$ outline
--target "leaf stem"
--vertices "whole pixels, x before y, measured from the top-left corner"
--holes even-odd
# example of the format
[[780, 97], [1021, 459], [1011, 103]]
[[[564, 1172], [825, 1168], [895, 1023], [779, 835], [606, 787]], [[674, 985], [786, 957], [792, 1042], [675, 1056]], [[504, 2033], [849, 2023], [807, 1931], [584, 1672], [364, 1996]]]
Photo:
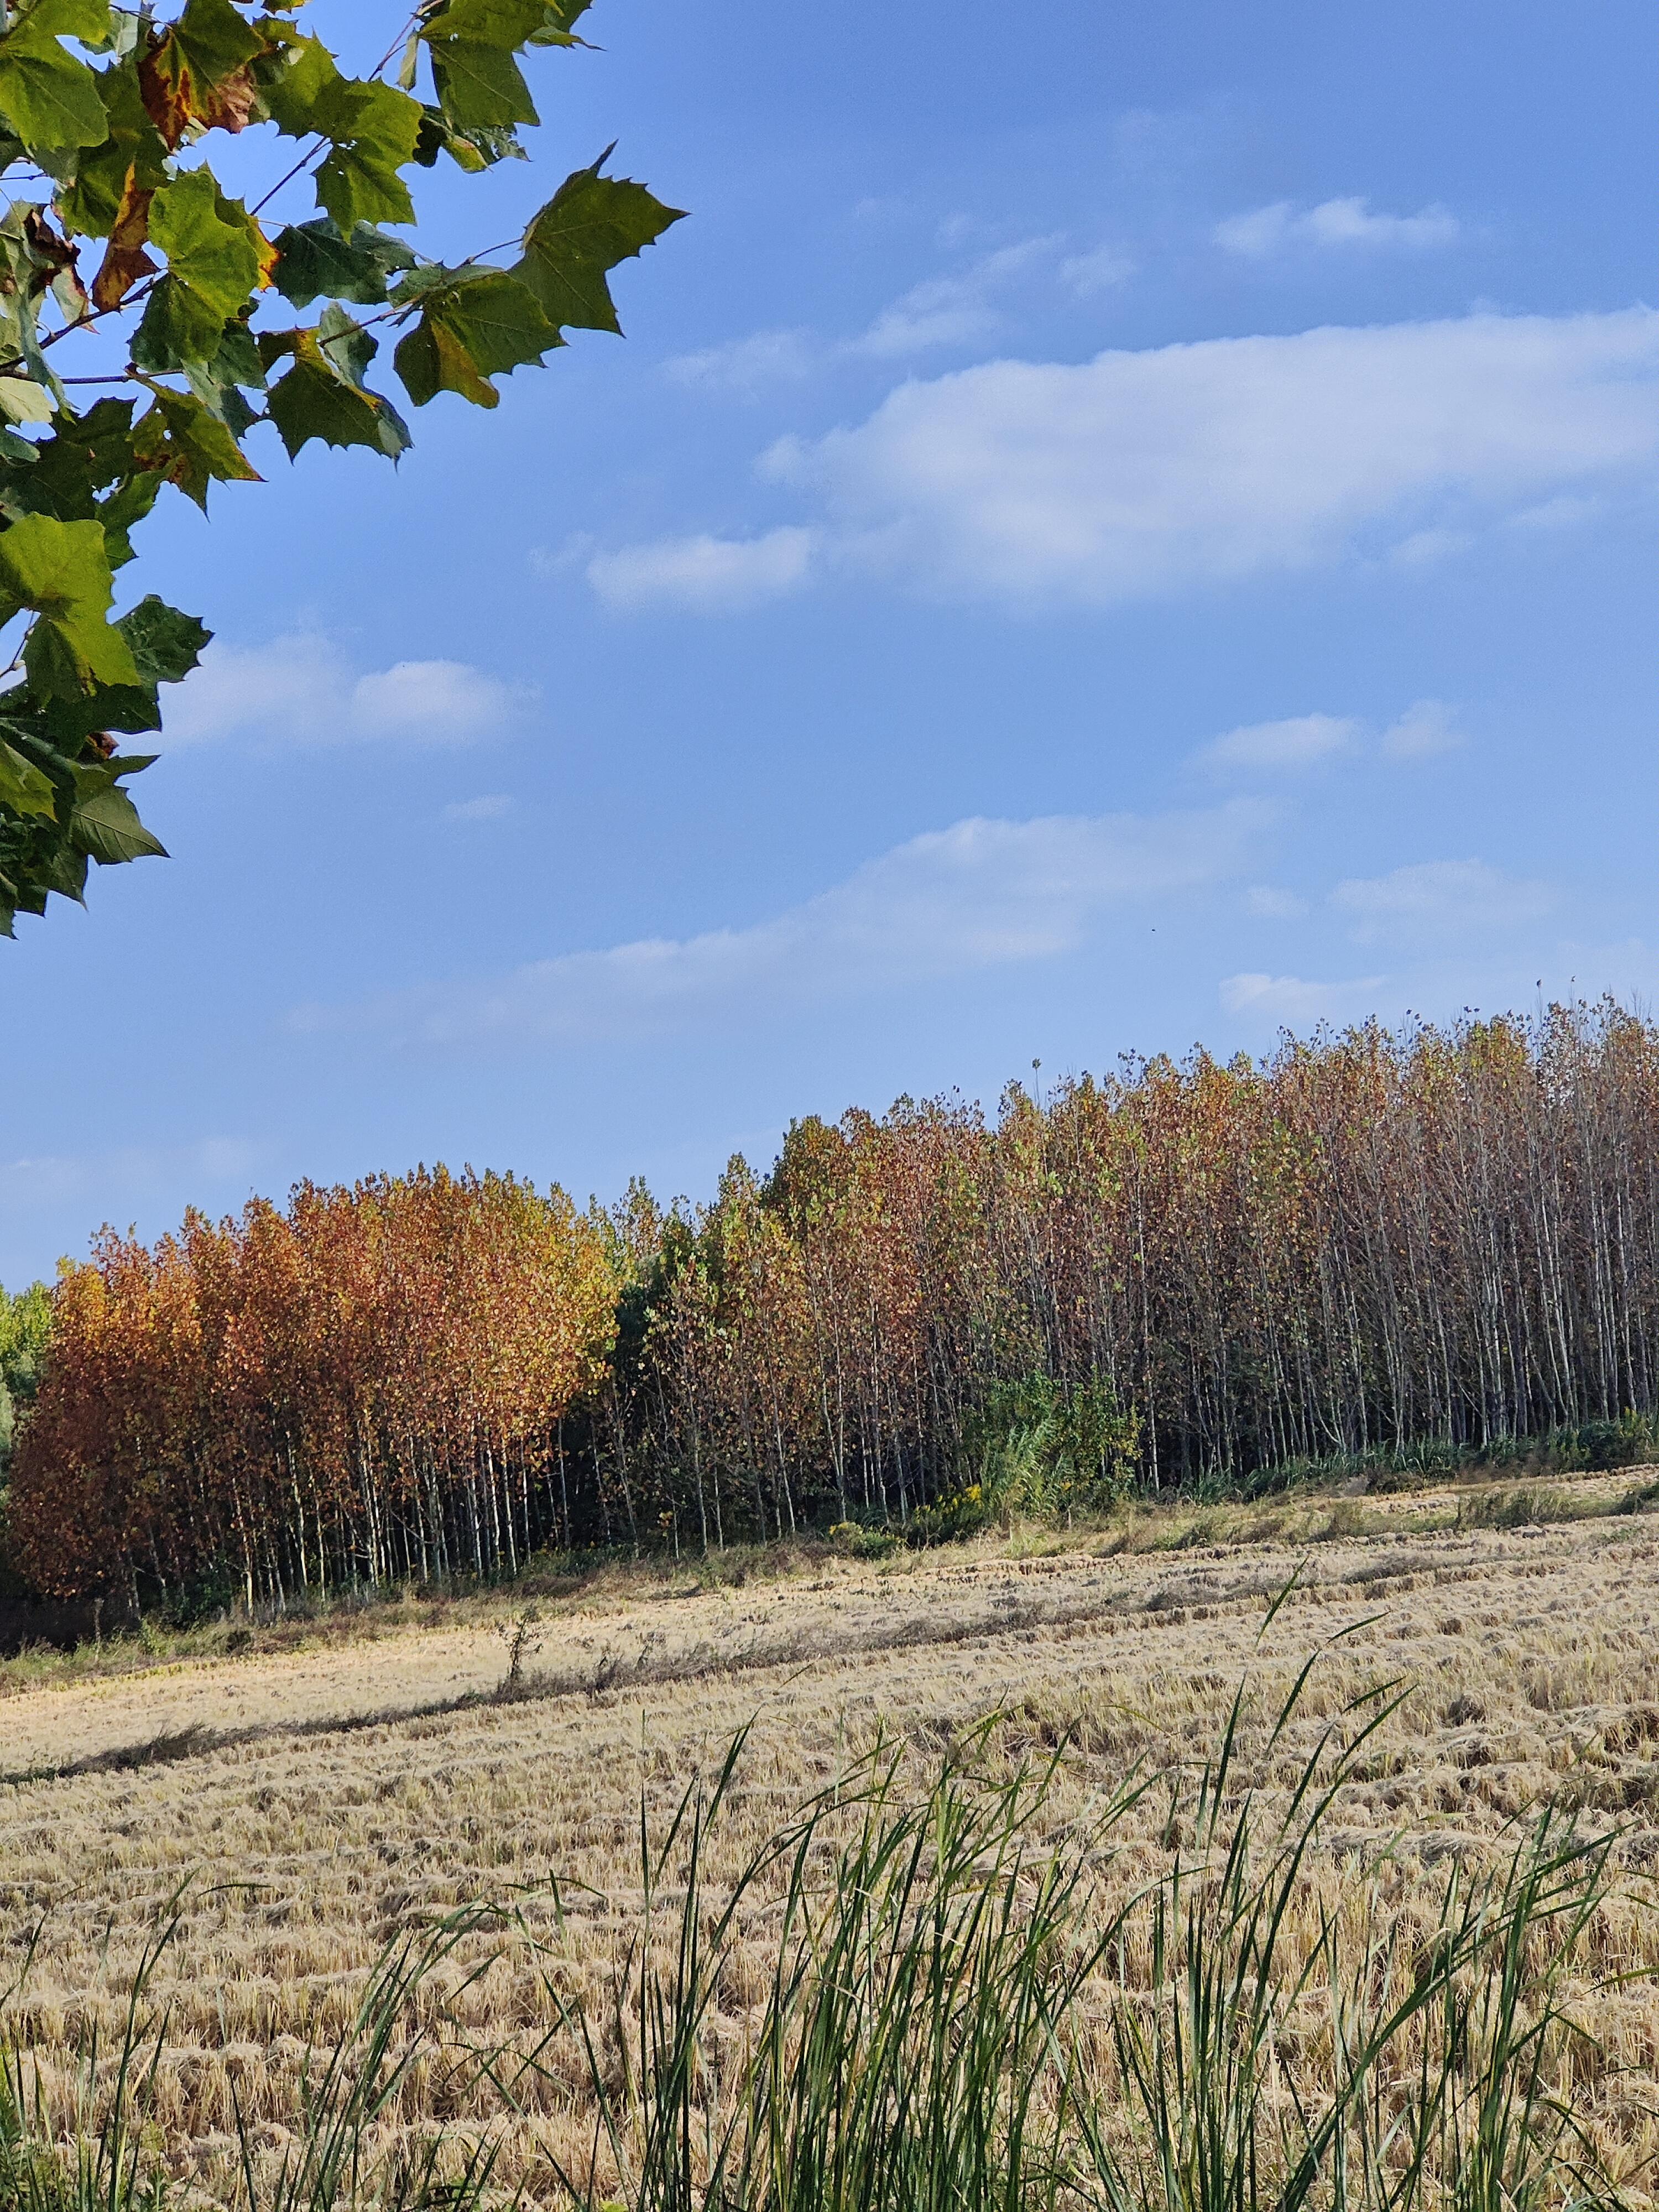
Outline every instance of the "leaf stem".
[[248, 212], [252, 216], [257, 216], [275, 196], [304, 170], [307, 164], [331, 143], [325, 138], [320, 145], [307, 148], [291, 168], [270, 188]]

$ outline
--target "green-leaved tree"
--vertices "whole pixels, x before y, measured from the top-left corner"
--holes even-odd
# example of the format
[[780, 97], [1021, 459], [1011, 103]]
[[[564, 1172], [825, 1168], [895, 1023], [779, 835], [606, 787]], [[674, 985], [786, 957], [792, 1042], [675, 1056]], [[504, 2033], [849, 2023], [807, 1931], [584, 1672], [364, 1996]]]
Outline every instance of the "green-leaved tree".
[[36, 1282], [20, 1293], [9, 1295], [0, 1285], [0, 1498], [3, 1498], [3, 1481], [15, 1437], [17, 1418], [33, 1402], [51, 1328], [52, 1311], [50, 1292], [43, 1283]]
[[[81, 900], [88, 868], [161, 853], [125, 787], [154, 757], [124, 743], [161, 728], [157, 688], [189, 672], [210, 633], [152, 593], [112, 621], [116, 572], [135, 556], [131, 534], [169, 484], [205, 509], [211, 483], [258, 478], [244, 441], [268, 421], [291, 459], [312, 440], [398, 456], [411, 441], [403, 413], [370, 375], [384, 343], [407, 400], [418, 409], [444, 391], [493, 408], [498, 376], [544, 358], [571, 328], [619, 330], [606, 274], [678, 218], [640, 184], [604, 174], [605, 156], [568, 176], [516, 241], [452, 266], [423, 258], [401, 234], [416, 222], [412, 173], [445, 159], [473, 173], [522, 152], [518, 130], [538, 120], [520, 62], [531, 47], [574, 47], [588, 0], [420, 0], [368, 76], [351, 77], [304, 21], [304, 0], [270, 0], [263, 11], [222, 0], [126, 9], [106, 0], [0, 0], [0, 166], [13, 197], [0, 209], [0, 623], [17, 647], [0, 687], [0, 933], [11, 935], [15, 912], [43, 913], [50, 892]], [[275, 137], [270, 188], [251, 206], [223, 191], [210, 166], [213, 134], [261, 128]]]

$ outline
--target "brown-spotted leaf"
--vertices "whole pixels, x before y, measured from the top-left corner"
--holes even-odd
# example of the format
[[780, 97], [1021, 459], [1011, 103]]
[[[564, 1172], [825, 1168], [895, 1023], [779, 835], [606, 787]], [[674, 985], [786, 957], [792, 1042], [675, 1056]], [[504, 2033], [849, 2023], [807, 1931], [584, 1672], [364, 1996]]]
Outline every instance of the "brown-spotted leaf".
[[77, 250], [69, 240], [55, 231], [42, 208], [29, 208], [23, 217], [24, 235], [32, 252], [45, 273], [40, 289], [52, 283], [61, 271], [76, 267]]
[[240, 133], [252, 118], [258, 91], [251, 64], [246, 64], [209, 89], [201, 112], [201, 119], [206, 127], [221, 127], [232, 133]]
[[249, 119], [256, 94], [251, 64], [266, 52], [266, 43], [227, 0], [188, 0], [181, 16], [154, 40], [139, 66], [139, 80], [144, 108], [170, 150], [176, 149], [191, 124], [240, 130]]
[[134, 168], [130, 168], [120, 206], [110, 234], [106, 250], [92, 286], [92, 302], [97, 312], [105, 313], [118, 307], [136, 283], [156, 271], [159, 265], [145, 250], [149, 236], [149, 218], [155, 190], [137, 185]]

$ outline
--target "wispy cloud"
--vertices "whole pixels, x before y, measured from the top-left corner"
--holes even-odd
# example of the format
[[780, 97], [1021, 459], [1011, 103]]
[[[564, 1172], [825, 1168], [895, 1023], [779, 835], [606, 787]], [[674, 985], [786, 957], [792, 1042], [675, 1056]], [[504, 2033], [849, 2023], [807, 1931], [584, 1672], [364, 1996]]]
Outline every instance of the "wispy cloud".
[[514, 801], [508, 793], [484, 793], [462, 801], [450, 802], [443, 810], [446, 819], [453, 821], [471, 823], [500, 818], [512, 810]]
[[1270, 818], [1261, 805], [1238, 801], [1220, 808], [1161, 816], [1053, 817], [1023, 823], [973, 818], [913, 839], [862, 866], [842, 883], [761, 923], [678, 939], [649, 939], [548, 959], [507, 974], [346, 1010], [305, 1009], [295, 1019], [305, 1029], [372, 1028], [437, 1048], [508, 1047], [576, 1039], [660, 1035], [709, 1021], [765, 1019], [823, 1000], [884, 993], [995, 968], [1057, 957], [1081, 945], [1093, 923], [1115, 908], [1145, 904], [1216, 881], [1243, 866]]
[[1430, 942], [1462, 938], [1475, 932], [1509, 928], [1545, 917], [1559, 905], [1555, 888], [1540, 880], [1511, 876], [1474, 858], [1407, 865], [1374, 878], [1346, 878], [1331, 893], [1334, 906], [1353, 919], [1355, 940], [1367, 943], [1388, 937]]
[[697, 387], [735, 390], [749, 395], [775, 383], [799, 381], [810, 373], [822, 349], [815, 349], [806, 331], [798, 329], [766, 330], [715, 346], [674, 356], [665, 364], [668, 374], [679, 383]]
[[[921, 280], [879, 312], [863, 331], [849, 337], [823, 340], [802, 327], [769, 329], [669, 358], [663, 366], [672, 380], [696, 388], [734, 391], [752, 397], [764, 388], [802, 380], [824, 363], [848, 357], [899, 360], [939, 347], [967, 345], [994, 331], [1000, 321], [995, 295], [1009, 280], [1057, 251], [1060, 239], [1042, 236], [1001, 247], [957, 270]], [[1060, 277], [1080, 298], [1115, 286], [1133, 273], [1134, 264], [1116, 247], [1105, 244], [1060, 262]]]
[[1453, 709], [1444, 702], [1426, 698], [1414, 702], [1377, 737], [1358, 718], [1316, 713], [1240, 726], [1201, 745], [1190, 756], [1191, 765], [1215, 776], [1285, 775], [1303, 772], [1334, 760], [1373, 758], [1404, 763], [1428, 759], [1465, 743]]
[[828, 522], [745, 541], [698, 538], [598, 556], [588, 569], [599, 590], [622, 603], [672, 599], [711, 611], [801, 584], [817, 552], [940, 598], [1101, 605], [1434, 544], [1442, 557], [1457, 542], [1561, 494], [1649, 475], [1656, 451], [1653, 311], [1560, 318], [1475, 315], [1456, 320], [1196, 342], [1139, 352], [1109, 351], [1080, 365], [1001, 361], [898, 386], [865, 422], [811, 442], [785, 439], [763, 459], [763, 472], [817, 497]]
[[1382, 733], [1379, 749], [1385, 757], [1401, 763], [1434, 757], [1461, 747], [1467, 740], [1456, 724], [1455, 711], [1443, 702], [1427, 697], [1413, 703], [1396, 721]]
[[1102, 244], [1087, 252], [1063, 259], [1060, 270], [1060, 277], [1079, 296], [1085, 298], [1122, 283], [1135, 273], [1136, 265], [1133, 259], [1114, 246]]
[[252, 1175], [263, 1152], [259, 1144], [242, 1137], [217, 1135], [173, 1146], [126, 1146], [87, 1154], [41, 1154], [0, 1160], [0, 1206], [9, 1215], [46, 1210], [70, 1200], [120, 1213], [180, 1180], [211, 1186], [242, 1182]]
[[386, 738], [444, 744], [471, 742], [516, 722], [535, 699], [533, 688], [503, 682], [466, 664], [447, 659], [404, 661], [381, 671], [355, 674], [341, 648], [324, 635], [306, 631], [246, 649], [216, 641], [208, 647], [199, 667], [178, 687], [169, 687], [162, 708], [168, 749], [246, 734], [287, 744], [325, 745]]
[[802, 527], [783, 526], [751, 539], [723, 539], [707, 534], [663, 539], [592, 556], [586, 565], [587, 578], [601, 598], [617, 608], [635, 608], [653, 604], [671, 604], [700, 612], [731, 612], [790, 593], [805, 582], [817, 545], [816, 533]]
[[1354, 1018], [1364, 1011], [1372, 994], [1388, 980], [1376, 975], [1337, 981], [1321, 981], [1261, 972], [1244, 972], [1224, 979], [1218, 988], [1223, 1006], [1231, 1013], [1256, 1017], [1290, 1027], [1303, 1027], [1315, 1023]]
[[1240, 726], [1200, 747], [1195, 760], [1213, 771], [1301, 769], [1352, 749], [1359, 726], [1354, 720], [1314, 713], [1298, 717]]
[[992, 301], [997, 287], [1056, 246], [1055, 239], [1030, 240], [987, 254], [962, 272], [930, 278], [914, 287], [878, 315], [863, 334], [843, 343], [841, 351], [885, 358], [902, 357], [939, 346], [961, 344], [979, 337], [995, 326], [997, 318]]
[[1311, 208], [1299, 209], [1291, 201], [1280, 201], [1226, 219], [1215, 228], [1215, 242], [1233, 253], [1258, 258], [1291, 247], [1389, 247], [1419, 251], [1450, 246], [1461, 234], [1459, 225], [1449, 211], [1435, 204], [1407, 216], [1371, 213], [1364, 197], [1333, 198]]
[[1308, 910], [1306, 900], [1285, 889], [1264, 885], [1253, 885], [1246, 892], [1246, 904], [1249, 912], [1263, 918], [1288, 921], [1301, 918]]

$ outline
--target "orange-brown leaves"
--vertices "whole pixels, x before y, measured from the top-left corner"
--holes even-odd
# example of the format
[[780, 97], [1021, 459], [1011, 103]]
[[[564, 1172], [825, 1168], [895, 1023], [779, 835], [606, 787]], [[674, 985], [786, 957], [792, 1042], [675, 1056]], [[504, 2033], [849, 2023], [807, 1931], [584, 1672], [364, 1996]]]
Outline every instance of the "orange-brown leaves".
[[135, 283], [156, 271], [159, 265], [146, 251], [149, 211], [155, 189], [137, 185], [134, 169], [129, 168], [125, 187], [103, 258], [92, 286], [92, 306], [101, 313], [118, 307]]
[[182, 16], [153, 40], [139, 66], [140, 93], [145, 110], [171, 152], [191, 128], [221, 127], [237, 133], [250, 121], [256, 95], [251, 63], [266, 49], [264, 42], [225, 0], [191, 0]]
[[[285, 1213], [262, 1200], [216, 1225], [194, 1212], [154, 1249], [108, 1235], [58, 1285], [49, 1372], [14, 1470], [10, 1527], [19, 1563], [39, 1589], [64, 1595], [128, 1584], [133, 1573], [173, 1586], [215, 1567], [251, 1595], [365, 1566], [371, 1577], [410, 1565], [422, 1545], [450, 1539], [459, 1519], [483, 1546], [473, 1492], [481, 1476], [497, 1487], [507, 1457], [544, 1449], [549, 1428], [599, 1374], [610, 1344], [616, 1286], [600, 1237], [564, 1195], [495, 1176], [453, 1178], [443, 1169], [330, 1190], [299, 1186]], [[530, 1547], [514, 1531], [503, 1540], [499, 1495], [489, 1526], [490, 1555]]]
[[198, 114], [204, 127], [219, 127], [237, 134], [249, 123], [258, 93], [251, 66], [245, 65], [203, 90]]

